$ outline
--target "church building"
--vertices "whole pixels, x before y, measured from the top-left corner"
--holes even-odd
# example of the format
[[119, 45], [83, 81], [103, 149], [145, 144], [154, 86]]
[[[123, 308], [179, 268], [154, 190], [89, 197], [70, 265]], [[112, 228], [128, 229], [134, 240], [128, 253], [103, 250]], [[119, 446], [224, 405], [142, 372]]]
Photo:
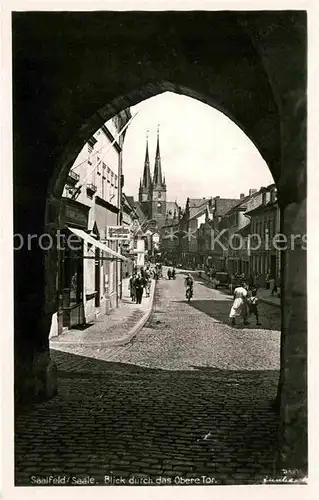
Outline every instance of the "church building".
[[139, 198], [139, 204], [147, 220], [147, 227], [152, 231], [160, 232], [161, 228], [166, 225], [168, 221], [179, 218], [179, 208], [176, 202], [167, 202], [167, 189], [165, 179], [163, 176], [162, 171], [159, 135], [159, 128], [157, 131], [157, 142], [153, 178], [151, 175], [148, 144], [148, 135], [146, 141], [146, 148], [144, 166], [143, 176], [140, 182], [138, 200]]

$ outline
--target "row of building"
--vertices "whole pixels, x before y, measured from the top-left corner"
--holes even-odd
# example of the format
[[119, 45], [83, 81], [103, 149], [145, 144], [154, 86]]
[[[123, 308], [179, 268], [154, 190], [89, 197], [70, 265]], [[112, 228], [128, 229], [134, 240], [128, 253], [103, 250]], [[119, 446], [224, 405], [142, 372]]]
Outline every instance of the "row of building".
[[104, 124], [89, 140], [83, 147], [71, 168], [62, 194], [59, 222], [59, 233], [63, 243], [58, 249], [58, 265], [56, 281], [57, 309], [52, 319], [50, 337], [57, 336], [67, 329], [77, 327], [84, 327], [118, 307], [123, 294], [123, 280], [132, 274], [133, 270], [143, 266], [146, 259], [154, 261], [160, 258], [160, 227], [179, 217], [178, 206], [175, 202], [167, 202], [165, 179], [162, 174], [159, 134], [157, 130], [157, 144], [153, 174], [151, 174], [147, 137], [143, 176], [139, 185], [138, 200], [124, 193], [123, 150], [126, 129], [132, 119], [130, 110], [126, 109]]
[[227, 272], [232, 275], [238, 273], [254, 277], [258, 275], [261, 286], [265, 286], [267, 276], [271, 275], [279, 284], [280, 278], [280, 251], [275, 235], [280, 234], [280, 214], [275, 183], [258, 189], [250, 189], [248, 195], [242, 194], [236, 199], [222, 198], [218, 196], [199, 199], [187, 199], [185, 208], [182, 212], [179, 219], [162, 227], [161, 249], [163, 258], [176, 265], [180, 264], [184, 267]]
[[[126, 224], [130, 229], [138, 218], [134, 208], [127, 203], [123, 192], [124, 178], [122, 167], [122, 157], [126, 126], [131, 118], [130, 110], [124, 110], [100, 128], [83, 147], [70, 170], [62, 195], [59, 222], [59, 231], [63, 237], [64, 244], [58, 248], [58, 267], [56, 283], [57, 291], [57, 310], [52, 319], [50, 337], [59, 335], [66, 329], [94, 322], [100, 315], [109, 314], [111, 310], [117, 307], [122, 294], [122, 277], [131, 272], [134, 258], [128, 254], [133, 246], [127, 246], [127, 242], [110, 236], [108, 228], [116, 228]], [[135, 233], [138, 234], [139, 228], [135, 223]]]
[[[108, 314], [118, 306], [123, 294], [123, 282], [135, 269], [144, 265], [145, 261], [159, 261], [191, 268], [214, 269], [233, 273], [259, 274], [264, 281], [269, 270], [274, 277], [279, 279], [280, 258], [279, 251], [270, 246], [265, 248], [265, 233], [267, 229], [269, 241], [279, 230], [279, 213], [275, 185], [257, 190], [252, 188], [248, 195], [241, 194], [238, 199], [225, 199], [218, 196], [199, 199], [187, 199], [184, 210], [175, 201], [167, 201], [167, 186], [162, 170], [159, 133], [158, 129], [153, 172], [151, 170], [147, 137], [143, 171], [138, 190], [138, 200], [124, 193], [123, 150], [126, 129], [132, 118], [128, 108], [117, 115], [102, 126], [83, 147], [69, 172], [62, 197], [59, 221], [59, 230], [64, 243], [58, 250], [58, 265], [56, 281], [57, 309], [52, 320], [50, 336], [57, 336], [66, 329], [94, 322], [102, 315]], [[252, 235], [259, 235], [262, 245], [256, 245]], [[238, 247], [236, 238], [245, 244]]]

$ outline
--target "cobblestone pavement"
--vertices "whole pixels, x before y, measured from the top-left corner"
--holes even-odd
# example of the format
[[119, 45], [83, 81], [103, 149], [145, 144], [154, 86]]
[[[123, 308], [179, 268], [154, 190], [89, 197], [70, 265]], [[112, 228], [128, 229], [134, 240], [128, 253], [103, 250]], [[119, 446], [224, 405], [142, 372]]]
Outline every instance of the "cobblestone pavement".
[[122, 484], [148, 485], [165, 484], [240, 484], [259, 483], [273, 472], [273, 460], [277, 437], [277, 418], [271, 407], [278, 383], [280, 310], [265, 304], [260, 306], [262, 327], [232, 327], [227, 323], [231, 299], [220, 291], [213, 290], [200, 283], [195, 283], [195, 295], [190, 305], [184, 300], [183, 275], [177, 275], [176, 281], [160, 280], [156, 293], [154, 314], [132, 343], [122, 347], [112, 348], [77, 347], [73, 352], [51, 350], [52, 357], [58, 365], [59, 383], [59, 395], [51, 400], [20, 409], [16, 419], [16, 485], [31, 485], [50, 480], [59, 484]]

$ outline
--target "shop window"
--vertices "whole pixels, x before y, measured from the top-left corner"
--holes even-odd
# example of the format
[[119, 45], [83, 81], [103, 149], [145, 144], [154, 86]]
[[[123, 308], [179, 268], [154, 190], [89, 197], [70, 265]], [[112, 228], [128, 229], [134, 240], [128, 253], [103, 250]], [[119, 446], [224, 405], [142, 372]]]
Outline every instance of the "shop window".
[[[65, 326], [69, 326], [73, 314], [76, 314], [76, 310], [72, 313], [73, 309], [81, 304], [83, 300], [83, 243], [80, 242], [70, 248], [70, 246], [66, 245], [63, 255], [62, 270], [62, 274], [63, 306], [63, 321]], [[80, 317], [79, 322], [80, 324]]]

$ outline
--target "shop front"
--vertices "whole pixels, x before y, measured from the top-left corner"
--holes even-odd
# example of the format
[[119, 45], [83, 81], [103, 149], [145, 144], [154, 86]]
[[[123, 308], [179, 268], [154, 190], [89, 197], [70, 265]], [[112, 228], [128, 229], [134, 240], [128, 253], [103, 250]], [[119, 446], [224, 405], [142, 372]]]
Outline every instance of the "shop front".
[[62, 198], [61, 202], [58, 252], [57, 297], [58, 303], [57, 308], [57, 312], [53, 315], [51, 328], [50, 337], [61, 334], [63, 330], [73, 327], [79, 327], [85, 323], [84, 301], [83, 290], [84, 269], [83, 262], [83, 241], [75, 236], [69, 228], [71, 225], [79, 229], [87, 230], [88, 218], [90, 207], [68, 198]]

